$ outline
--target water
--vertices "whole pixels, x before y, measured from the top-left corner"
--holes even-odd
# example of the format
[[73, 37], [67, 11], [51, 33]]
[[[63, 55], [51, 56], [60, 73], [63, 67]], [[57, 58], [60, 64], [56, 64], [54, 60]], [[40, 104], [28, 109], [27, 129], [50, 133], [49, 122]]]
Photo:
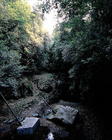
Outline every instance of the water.
[[50, 132], [48, 135], [47, 139], [45, 140], [54, 140], [54, 136], [53, 133]]

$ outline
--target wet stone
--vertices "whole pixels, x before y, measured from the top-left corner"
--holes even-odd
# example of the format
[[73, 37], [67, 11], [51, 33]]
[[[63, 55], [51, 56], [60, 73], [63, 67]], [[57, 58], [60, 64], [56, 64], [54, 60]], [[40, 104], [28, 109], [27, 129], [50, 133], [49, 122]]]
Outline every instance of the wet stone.
[[52, 109], [57, 113], [52, 113], [52, 112], [48, 114], [47, 112], [47, 117], [46, 118], [50, 120], [55, 120], [53, 121], [57, 120], [56, 121], [58, 120], [64, 123], [64, 124], [73, 125], [76, 119], [79, 112], [78, 110], [69, 106], [57, 105], [55, 105]]
[[22, 122], [22, 126], [19, 126], [17, 129], [18, 134], [21, 135], [30, 135], [34, 134], [35, 130], [37, 130], [39, 128], [40, 124], [40, 119], [39, 118], [31, 117], [26, 117], [24, 121]]

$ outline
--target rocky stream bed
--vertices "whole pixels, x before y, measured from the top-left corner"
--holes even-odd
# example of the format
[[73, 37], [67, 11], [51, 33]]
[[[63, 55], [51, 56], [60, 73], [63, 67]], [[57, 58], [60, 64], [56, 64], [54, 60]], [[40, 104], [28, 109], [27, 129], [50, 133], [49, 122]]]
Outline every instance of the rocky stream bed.
[[[29, 103], [29, 106], [25, 107], [27, 106], [22, 107], [23, 111], [19, 112], [19, 114], [18, 116], [20, 120], [22, 120], [26, 117], [39, 117], [40, 119], [40, 126], [38, 130], [35, 134], [35, 135], [29, 137], [29, 136], [22, 137], [17, 135], [16, 128], [18, 127], [17, 123], [11, 115], [7, 116], [6, 112], [4, 112], [5, 114], [1, 121], [0, 128], [0, 139], [18, 140], [21, 139], [27, 139], [38, 140], [36, 139], [42, 140], [46, 140], [46, 137], [47, 139], [49, 133], [52, 133], [54, 137], [54, 140], [75, 140], [73, 139], [80, 140], [102, 140], [97, 120], [95, 118], [94, 114], [93, 114], [87, 110], [89, 109], [83, 107], [83, 106], [78, 103], [74, 103], [65, 101], [60, 101], [51, 105], [53, 109], [57, 106], [60, 107], [60, 106], [64, 107], [68, 107], [79, 111], [75, 120], [69, 123], [63, 122], [63, 120], [66, 119], [64, 120], [68, 119], [64, 113], [65, 117], [64, 119], [61, 116], [56, 117], [58, 118], [57, 120], [55, 115], [54, 117], [52, 114], [52, 112], [46, 104], [42, 102], [40, 105], [34, 101], [34, 102]], [[68, 121], [72, 120], [73, 114], [69, 114], [69, 119]], [[51, 118], [53, 119], [49, 119], [49, 117], [50, 113], [52, 117]], [[64, 115], [62, 114], [57, 114], [60, 115]], [[15, 109], [16, 111], [16, 106]]]
[[[2, 108], [0, 112], [0, 140], [25, 140], [23, 139], [34, 140], [103, 140], [102, 138], [101, 127], [92, 110], [89, 109], [85, 106], [79, 103], [62, 100], [58, 96], [57, 92], [55, 89], [55, 83], [52, 79], [52, 75], [48, 75], [53, 82], [50, 85], [50, 89], [48, 85], [48, 81], [46, 85], [46, 78], [49, 82], [44, 73], [41, 77], [38, 85], [40, 89], [46, 88], [43, 90], [47, 92], [40, 91], [35, 84], [32, 85], [33, 89], [33, 95], [28, 97], [23, 98], [16, 100], [10, 100], [8, 101], [10, 106], [15, 113], [19, 119], [21, 121], [25, 119], [25, 117], [36, 117], [40, 118], [40, 126], [38, 130], [36, 131], [34, 135], [30, 136], [20, 136], [18, 135], [16, 130], [18, 126], [18, 124], [13, 117], [5, 104], [1, 106], [3, 107]], [[35, 82], [39, 76], [33, 78], [33, 83], [36, 83]], [[49, 134], [52, 134], [52, 138], [54, 139], [48, 139]], [[43, 83], [43, 77], [45, 78]], [[53, 112], [54, 110], [55, 114]]]

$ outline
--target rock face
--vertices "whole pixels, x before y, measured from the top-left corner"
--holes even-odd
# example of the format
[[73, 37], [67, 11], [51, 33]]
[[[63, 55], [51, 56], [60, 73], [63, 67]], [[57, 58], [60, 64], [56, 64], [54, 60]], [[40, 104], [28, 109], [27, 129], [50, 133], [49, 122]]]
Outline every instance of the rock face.
[[56, 85], [56, 81], [53, 74], [48, 73], [44, 73], [46, 74], [37, 75], [33, 77], [33, 80], [37, 82], [38, 86], [38, 89], [47, 93], [51, 92], [55, 89]]
[[74, 122], [78, 114], [78, 110], [69, 106], [57, 105], [56, 104], [53, 108], [53, 109], [56, 113], [55, 114], [51, 112], [52, 113], [49, 113], [46, 115], [47, 119], [52, 120], [58, 120], [65, 124], [72, 125]]

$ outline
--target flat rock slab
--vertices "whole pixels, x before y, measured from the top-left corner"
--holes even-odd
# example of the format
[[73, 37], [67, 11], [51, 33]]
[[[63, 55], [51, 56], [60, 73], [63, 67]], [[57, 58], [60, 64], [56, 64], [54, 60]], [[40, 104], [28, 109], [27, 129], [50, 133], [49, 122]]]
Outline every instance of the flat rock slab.
[[19, 126], [17, 129], [18, 134], [21, 135], [30, 135], [34, 134], [35, 130], [40, 126], [40, 119], [39, 118], [31, 117], [26, 117], [24, 121], [22, 122], [22, 126]]
[[77, 116], [79, 111], [76, 109], [69, 106], [60, 105], [56, 105], [52, 108], [56, 113], [55, 114], [53, 113], [52, 112], [46, 115], [46, 118], [50, 120], [54, 120], [57, 119], [61, 121], [65, 124], [67, 124], [72, 125], [74, 122]]

